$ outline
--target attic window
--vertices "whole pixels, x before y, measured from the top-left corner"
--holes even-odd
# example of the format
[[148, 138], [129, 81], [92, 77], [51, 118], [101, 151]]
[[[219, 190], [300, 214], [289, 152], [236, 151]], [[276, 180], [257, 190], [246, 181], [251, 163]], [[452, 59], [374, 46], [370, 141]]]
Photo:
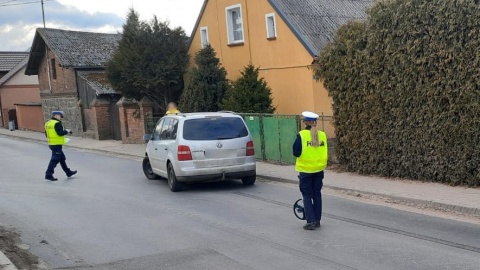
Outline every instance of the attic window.
[[266, 14], [266, 25], [267, 35], [267, 39], [272, 40], [276, 39], [277, 35], [276, 26], [276, 21], [274, 12], [269, 14]]
[[243, 23], [241, 5], [239, 4], [237, 5], [230, 6], [226, 8], [227, 29], [228, 37], [228, 43], [231, 44], [236, 44], [243, 43], [244, 41], [244, 36]]
[[51, 59], [51, 71], [52, 79], [56, 80], [57, 78], [56, 66], [56, 62], [55, 59]]
[[208, 31], [208, 27], [202, 27], [200, 28], [201, 38], [201, 42], [202, 48], [204, 48], [209, 44]]

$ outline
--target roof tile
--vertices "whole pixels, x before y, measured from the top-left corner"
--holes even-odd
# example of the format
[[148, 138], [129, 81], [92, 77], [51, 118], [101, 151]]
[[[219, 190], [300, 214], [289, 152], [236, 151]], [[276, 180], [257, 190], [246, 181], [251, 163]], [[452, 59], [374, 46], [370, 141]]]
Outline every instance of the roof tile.
[[12, 69], [29, 55], [29, 52], [24, 52], [6, 51], [2, 51], [4, 52], [0, 52], [0, 72], [8, 72]]
[[292, 29], [293, 31], [304, 44], [313, 56], [318, 54], [323, 47], [332, 41], [339, 26], [351, 20], [366, 19], [366, 9], [372, 4], [373, 0], [280, 0], [268, 0], [272, 5]]

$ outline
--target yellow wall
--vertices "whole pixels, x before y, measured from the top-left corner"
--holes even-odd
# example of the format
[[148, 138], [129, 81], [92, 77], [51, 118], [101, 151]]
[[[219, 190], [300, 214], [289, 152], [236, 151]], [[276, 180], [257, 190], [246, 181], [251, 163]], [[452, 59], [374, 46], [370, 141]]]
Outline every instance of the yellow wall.
[[[216, 51], [218, 57], [228, 73], [229, 79], [234, 80], [239, 76], [239, 72], [250, 62], [261, 69], [260, 75], [265, 78], [271, 88], [275, 105], [279, 114], [300, 114], [303, 110], [308, 110], [331, 115], [331, 102], [322, 84], [313, 78], [313, 74], [309, 66], [312, 61], [312, 57], [281, 18], [267, 0], [209, 0], [193, 37], [189, 52], [193, 57], [197, 51], [201, 49], [200, 27], [208, 27], [209, 42]], [[228, 46], [228, 39], [225, 7], [241, 3], [245, 44], [232, 47]], [[268, 40], [267, 35], [265, 14], [275, 13], [277, 36], [276, 40]]]

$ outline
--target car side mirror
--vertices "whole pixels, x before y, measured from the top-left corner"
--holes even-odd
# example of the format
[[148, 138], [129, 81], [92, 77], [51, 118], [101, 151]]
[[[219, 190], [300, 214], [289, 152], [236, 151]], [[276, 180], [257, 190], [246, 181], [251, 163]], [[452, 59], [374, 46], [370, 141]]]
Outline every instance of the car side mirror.
[[146, 143], [152, 139], [152, 134], [145, 134], [143, 137], [143, 139], [145, 142]]

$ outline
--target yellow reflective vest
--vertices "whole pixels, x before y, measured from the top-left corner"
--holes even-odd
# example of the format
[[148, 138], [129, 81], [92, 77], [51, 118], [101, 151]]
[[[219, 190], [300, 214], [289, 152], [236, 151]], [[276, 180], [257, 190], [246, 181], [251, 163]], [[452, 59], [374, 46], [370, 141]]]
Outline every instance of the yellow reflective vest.
[[173, 109], [175, 110], [168, 110], [166, 113], [166, 115], [177, 114], [181, 112], [177, 109]]
[[322, 131], [318, 131], [319, 146], [314, 148], [311, 144], [312, 139], [310, 130], [302, 130], [299, 134], [301, 138], [302, 146], [302, 151], [300, 156], [296, 160], [296, 164], [295, 168], [297, 172], [308, 173], [314, 173], [323, 171], [327, 167], [328, 157], [328, 150], [327, 139], [326, 134]]
[[[55, 124], [59, 123], [58, 122], [62, 123], [60, 121], [52, 119], [45, 123], [45, 129], [48, 142], [48, 145], [62, 145], [66, 144], [66, 138], [63, 136], [58, 135], [55, 129]], [[63, 129], [63, 124], [62, 127]]]

